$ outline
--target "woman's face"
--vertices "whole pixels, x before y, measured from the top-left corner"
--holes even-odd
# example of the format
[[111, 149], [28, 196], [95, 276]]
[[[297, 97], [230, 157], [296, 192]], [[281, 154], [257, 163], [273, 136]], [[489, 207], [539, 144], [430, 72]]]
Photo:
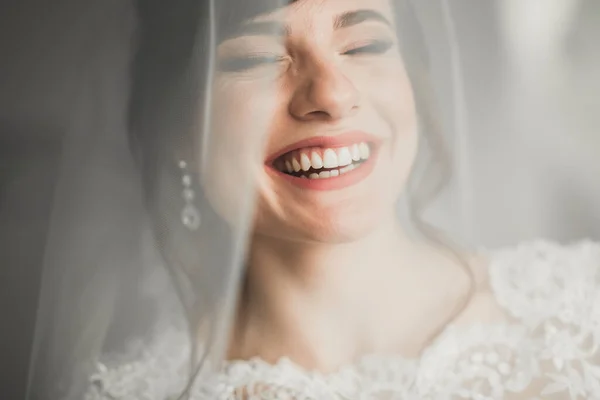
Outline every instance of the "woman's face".
[[248, 21], [218, 45], [216, 71], [211, 103], [212, 133], [201, 182], [211, 203], [224, 218], [238, 221], [246, 210], [249, 184], [256, 187], [258, 197], [253, 210], [255, 232], [266, 236], [316, 242], [345, 242], [365, 235], [394, 214], [394, 207], [411, 169], [417, 148], [416, 115], [413, 94], [400, 54], [391, 0], [303, 0]]

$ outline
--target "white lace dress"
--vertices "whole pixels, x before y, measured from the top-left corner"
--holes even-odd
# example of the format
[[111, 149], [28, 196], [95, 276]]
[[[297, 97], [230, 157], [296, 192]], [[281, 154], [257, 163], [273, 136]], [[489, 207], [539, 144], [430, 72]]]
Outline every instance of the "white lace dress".
[[[517, 322], [497, 325], [478, 324], [465, 327], [449, 326], [417, 361], [395, 356], [369, 356], [332, 374], [323, 374], [304, 370], [285, 358], [275, 365], [258, 360], [230, 362], [218, 374], [203, 377], [194, 385], [190, 399], [195, 400], [232, 400], [237, 399], [276, 400], [341, 400], [478, 399], [600, 399], [600, 244], [584, 242], [564, 247], [550, 242], [539, 241], [488, 253], [490, 282], [497, 302]], [[102, 367], [94, 377], [86, 400], [168, 400], [184, 384], [186, 377], [182, 372], [185, 355], [177, 346], [178, 332], [165, 333], [137, 362], [111, 367]]]

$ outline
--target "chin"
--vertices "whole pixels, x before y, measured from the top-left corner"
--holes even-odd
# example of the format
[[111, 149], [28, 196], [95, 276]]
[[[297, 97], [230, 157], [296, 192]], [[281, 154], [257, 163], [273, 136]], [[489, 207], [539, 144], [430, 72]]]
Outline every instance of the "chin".
[[351, 243], [367, 236], [383, 224], [384, 220], [382, 213], [376, 212], [377, 208], [370, 208], [364, 213], [334, 212], [329, 212], [305, 214], [295, 218], [277, 219], [256, 219], [255, 224], [255, 232], [276, 239], [294, 242], [333, 244]]

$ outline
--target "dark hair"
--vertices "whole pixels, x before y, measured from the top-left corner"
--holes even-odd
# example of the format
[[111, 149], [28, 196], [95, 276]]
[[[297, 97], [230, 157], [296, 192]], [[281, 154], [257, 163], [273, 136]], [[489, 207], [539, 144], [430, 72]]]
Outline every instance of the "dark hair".
[[[203, 100], [197, 96], [205, 93], [210, 42], [210, 0], [182, 0], [166, 2], [159, 0], [138, 0], [139, 26], [139, 47], [133, 68], [133, 83], [129, 116], [132, 150], [141, 167], [148, 208], [153, 219], [157, 241], [167, 265], [181, 291], [181, 297], [188, 314], [190, 329], [195, 329], [199, 315], [208, 315], [219, 301], [220, 288], [225, 288], [226, 282], [214, 274], [208, 278], [216, 261], [231, 260], [232, 254], [216, 253], [215, 240], [229, 240], [233, 246], [239, 246], [234, 234], [206, 203], [202, 204], [204, 227], [194, 234], [180, 232], [185, 229], [179, 222], [179, 213], [183, 205], [181, 200], [168, 197], [179, 194], [181, 177], [176, 166], [175, 152], [179, 148], [199, 148], [201, 143], [193, 143], [201, 135], [195, 122]], [[424, 39], [410, 0], [392, 0], [396, 9], [398, 32], [407, 71], [415, 92], [422, 136], [419, 154], [427, 156], [422, 174], [413, 173], [409, 183], [409, 200], [411, 220], [415, 227], [427, 237], [448, 250], [462, 260], [459, 255], [438, 232], [420, 217], [424, 208], [450, 178], [450, 166], [439, 127], [428, 74], [429, 62]], [[219, 6], [212, 11], [220, 22], [217, 37], [225, 34], [224, 30], [236, 26], [244, 20], [281, 6], [279, 1], [251, 0], [218, 0], [213, 3]], [[211, 286], [211, 291], [204, 290], [202, 283], [209, 281]], [[191, 248], [194, 252], [187, 260], [185, 255]], [[195, 268], [200, 263], [203, 268]]]

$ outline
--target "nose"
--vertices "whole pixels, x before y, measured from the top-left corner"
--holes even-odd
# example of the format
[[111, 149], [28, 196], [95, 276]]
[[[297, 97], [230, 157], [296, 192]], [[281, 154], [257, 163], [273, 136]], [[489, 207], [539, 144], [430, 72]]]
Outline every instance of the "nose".
[[315, 120], [331, 121], [345, 118], [352, 115], [358, 110], [360, 98], [358, 90], [353, 83], [341, 70], [334, 60], [319, 60], [306, 69], [295, 90], [289, 105], [289, 111], [291, 115], [300, 120], [308, 121]]

